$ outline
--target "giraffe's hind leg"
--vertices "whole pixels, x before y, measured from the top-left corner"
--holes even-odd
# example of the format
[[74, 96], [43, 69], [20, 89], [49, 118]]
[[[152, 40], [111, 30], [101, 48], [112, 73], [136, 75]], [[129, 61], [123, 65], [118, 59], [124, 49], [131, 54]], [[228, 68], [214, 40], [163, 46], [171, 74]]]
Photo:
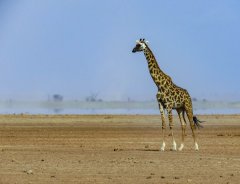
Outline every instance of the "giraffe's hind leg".
[[182, 131], [182, 138], [180, 147], [178, 149], [179, 151], [183, 151], [182, 150], [184, 146], [185, 131], [186, 129], [186, 121], [184, 115], [185, 111], [181, 109], [177, 109], [177, 112], [180, 120]]
[[186, 110], [187, 116], [189, 120], [192, 132], [192, 135], [194, 140], [195, 150], [198, 151], [199, 149], [198, 144], [196, 140], [195, 129], [193, 118], [193, 116], [192, 109], [190, 110]]

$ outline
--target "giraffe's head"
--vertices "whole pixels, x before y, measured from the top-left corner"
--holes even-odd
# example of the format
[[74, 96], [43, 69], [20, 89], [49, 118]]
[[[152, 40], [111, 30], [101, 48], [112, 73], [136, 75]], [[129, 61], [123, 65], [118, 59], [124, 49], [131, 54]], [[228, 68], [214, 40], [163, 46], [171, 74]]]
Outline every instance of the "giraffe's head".
[[141, 40], [136, 40], [136, 45], [133, 49], [132, 51], [133, 53], [138, 52], [144, 51], [147, 46], [148, 41], [145, 41], [145, 39], [139, 39]]

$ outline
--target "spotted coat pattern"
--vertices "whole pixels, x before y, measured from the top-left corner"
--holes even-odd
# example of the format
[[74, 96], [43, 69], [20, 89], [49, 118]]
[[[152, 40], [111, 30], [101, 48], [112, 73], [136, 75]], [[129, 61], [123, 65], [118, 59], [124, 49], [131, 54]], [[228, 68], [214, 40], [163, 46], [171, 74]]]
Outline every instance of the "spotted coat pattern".
[[163, 138], [163, 143], [161, 149], [163, 152], [165, 148], [165, 133], [166, 125], [164, 116], [165, 112], [163, 111], [167, 110], [168, 117], [173, 141], [173, 150], [176, 150], [176, 143], [173, 134], [173, 130], [172, 109], [175, 109], [178, 113], [182, 128], [182, 143], [178, 150], [182, 150], [184, 146], [184, 142], [186, 123], [185, 114], [186, 112], [191, 128], [195, 145], [195, 150], [198, 150], [198, 146], [195, 135], [194, 130], [193, 111], [191, 98], [187, 90], [180, 87], [173, 83], [171, 77], [165, 74], [160, 68], [152, 52], [147, 43], [144, 39], [140, 39], [137, 43], [132, 52], [134, 53], [143, 51], [147, 61], [150, 74], [152, 78], [158, 89], [157, 95], [156, 95], [161, 115], [162, 122]]

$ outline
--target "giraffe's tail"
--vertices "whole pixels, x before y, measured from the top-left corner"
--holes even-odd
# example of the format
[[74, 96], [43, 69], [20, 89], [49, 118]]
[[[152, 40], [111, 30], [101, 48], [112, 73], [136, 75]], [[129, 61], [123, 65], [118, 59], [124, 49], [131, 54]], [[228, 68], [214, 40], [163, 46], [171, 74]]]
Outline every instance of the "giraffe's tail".
[[203, 126], [199, 123], [203, 123], [205, 121], [200, 121], [199, 118], [198, 120], [196, 116], [193, 116], [193, 120], [194, 122], [195, 128], [203, 128]]

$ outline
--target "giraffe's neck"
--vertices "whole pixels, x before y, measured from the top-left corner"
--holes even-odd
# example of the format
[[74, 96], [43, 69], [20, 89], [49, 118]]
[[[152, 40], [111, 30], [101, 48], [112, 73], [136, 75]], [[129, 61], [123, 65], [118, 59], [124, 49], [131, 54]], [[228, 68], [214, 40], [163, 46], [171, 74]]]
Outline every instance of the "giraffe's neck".
[[147, 46], [144, 51], [144, 54], [148, 63], [148, 65], [149, 71], [151, 75], [153, 80], [159, 89], [161, 88], [159, 87], [164, 87], [166, 83], [166, 81], [168, 81], [172, 79], [164, 73], [160, 68], [155, 58], [155, 57], [149, 47]]

